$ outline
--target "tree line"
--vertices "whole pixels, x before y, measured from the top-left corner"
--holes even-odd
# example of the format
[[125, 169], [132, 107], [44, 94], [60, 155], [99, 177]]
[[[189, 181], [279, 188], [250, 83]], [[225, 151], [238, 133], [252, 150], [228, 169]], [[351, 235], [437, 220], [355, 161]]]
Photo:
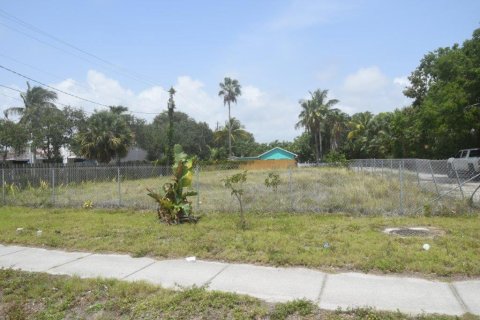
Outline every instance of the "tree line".
[[450, 47], [439, 48], [424, 55], [419, 65], [408, 78], [410, 83], [404, 90], [404, 95], [412, 99], [411, 105], [398, 108], [391, 112], [383, 112], [375, 115], [368, 111], [354, 114], [350, 116], [333, 107], [339, 102], [327, 98], [328, 90], [317, 90], [311, 93], [310, 99], [300, 101], [301, 110], [297, 127], [305, 128], [316, 162], [329, 156], [334, 159], [343, 155], [349, 158], [420, 158], [439, 159], [451, 157], [458, 149], [480, 147], [480, 28], [473, 32], [472, 38], [464, 41], [462, 45], [456, 44]]
[[225, 78], [219, 85], [219, 94], [228, 110], [228, 120], [212, 129], [206, 122], [198, 122], [187, 114], [175, 110], [174, 96], [175, 91], [172, 87], [167, 108], [149, 123], [128, 113], [128, 107], [116, 106], [87, 115], [81, 108], [57, 107], [57, 93], [38, 86], [31, 87], [27, 82], [27, 90], [20, 95], [24, 105], [7, 109], [0, 121], [0, 150], [4, 162], [9, 153], [21, 154], [30, 149], [33, 159], [39, 153], [49, 162], [62, 162], [62, 148], [76, 155], [104, 163], [119, 161], [133, 145], [147, 150], [148, 160], [165, 164], [170, 163], [173, 144], [180, 144], [186, 153], [196, 155], [203, 161], [221, 161], [237, 156], [256, 156], [274, 147], [281, 147], [297, 154], [299, 162], [316, 162], [349, 158], [447, 158], [461, 148], [480, 147], [480, 28], [461, 45], [439, 48], [426, 54], [408, 78], [409, 84], [403, 93], [412, 100], [411, 105], [376, 114], [367, 111], [349, 115], [335, 107], [340, 101], [328, 98], [328, 90], [317, 89], [311, 92], [309, 98], [298, 101], [300, 110], [296, 127], [304, 129], [303, 133], [291, 141], [256, 142], [253, 134], [247, 131], [239, 119], [231, 116], [231, 109], [241, 94], [241, 86], [237, 79]]

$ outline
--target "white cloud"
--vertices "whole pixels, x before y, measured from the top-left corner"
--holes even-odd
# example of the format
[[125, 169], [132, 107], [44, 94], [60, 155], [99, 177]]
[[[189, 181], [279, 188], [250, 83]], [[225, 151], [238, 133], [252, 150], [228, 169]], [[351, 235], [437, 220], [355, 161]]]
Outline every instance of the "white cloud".
[[402, 92], [405, 86], [408, 85], [408, 79], [405, 77], [398, 77], [391, 79], [384, 74], [378, 66], [373, 66], [362, 68], [351, 74], [346, 77], [342, 86], [335, 91], [336, 98], [340, 100], [340, 108], [350, 113], [353, 113], [367, 110], [375, 113], [394, 110], [395, 108], [402, 107], [409, 104], [410, 100], [404, 96]]
[[[232, 117], [239, 119], [245, 126], [247, 130], [253, 133], [258, 142], [267, 142], [275, 140], [291, 140], [301, 133], [294, 129], [300, 110], [298, 99], [291, 99], [283, 93], [266, 92], [250, 83], [242, 86], [242, 94], [239, 98], [237, 104], [231, 106]], [[337, 107], [350, 114], [357, 112], [369, 110], [375, 113], [386, 111], [409, 104], [410, 100], [401, 93], [408, 81], [406, 77], [389, 78], [376, 66], [371, 67], [362, 68], [347, 76], [340, 87], [332, 89], [329, 93], [329, 99], [335, 98], [341, 100]], [[160, 86], [153, 86], [136, 93], [132, 90], [123, 86], [117, 81], [95, 70], [90, 70], [84, 82], [68, 79], [51, 85], [81, 97], [108, 105], [123, 105], [129, 107], [129, 111], [142, 112], [134, 114], [151, 121], [155, 115], [142, 113], [159, 113], [166, 110], [168, 96], [167, 89]], [[228, 109], [223, 104], [222, 98], [218, 97], [216, 87], [208, 90], [202, 82], [187, 76], [179, 76], [174, 86], [177, 92], [175, 98], [177, 111], [185, 112], [196, 120], [208, 123], [213, 130], [217, 124], [223, 125], [228, 117]], [[59, 102], [83, 108], [90, 113], [95, 109], [105, 109], [93, 104], [59, 93]], [[12, 106], [21, 104], [17, 93], [0, 88], [0, 105], [2, 110]], [[17, 101], [3, 96], [17, 97]]]
[[410, 85], [410, 82], [407, 76], [403, 76], [401, 77], [397, 77], [393, 79], [394, 84], [398, 85], [402, 87], [406, 87]]
[[[231, 106], [232, 117], [238, 118], [247, 130], [253, 133], [258, 142], [267, 142], [275, 140], [291, 140], [298, 135], [294, 128], [299, 109], [297, 101], [293, 101], [280, 94], [267, 93], [252, 85], [247, 84], [242, 86], [242, 94], [238, 99], [238, 103]], [[86, 99], [107, 105], [124, 105], [137, 116], [151, 121], [156, 115], [144, 113], [159, 113], [166, 110], [168, 97], [167, 88], [156, 86], [149, 87], [137, 93], [130, 89], [123, 86], [117, 81], [95, 70], [90, 70], [87, 74], [85, 81], [77, 81], [73, 79], [67, 79], [58, 83], [50, 84], [54, 87]], [[210, 93], [202, 82], [187, 76], [179, 76], [174, 86], [177, 92], [175, 96], [176, 110], [186, 113], [197, 121], [207, 122], [213, 131], [217, 124], [223, 125], [228, 117], [228, 109], [223, 104], [223, 99], [219, 97], [216, 88]], [[88, 112], [92, 113], [95, 109], [100, 110], [105, 108], [58, 92], [58, 102], [76, 107], [81, 107]], [[2, 109], [12, 106], [12, 100], [0, 94], [0, 105]], [[18, 94], [8, 92], [0, 88], [0, 93], [18, 97]], [[16, 105], [21, 104], [21, 101], [16, 101]]]
[[242, 88], [242, 94], [241, 99], [245, 101], [246, 104], [257, 107], [260, 107], [265, 104], [265, 99], [264, 101], [265, 93], [261, 92], [258, 88], [251, 86], [246, 86]]
[[387, 77], [382, 73], [378, 67], [374, 66], [373, 67], [363, 68], [360, 69], [356, 72], [346, 77], [343, 88], [347, 93], [358, 94], [367, 94], [378, 93], [378, 91], [384, 89], [389, 82]]

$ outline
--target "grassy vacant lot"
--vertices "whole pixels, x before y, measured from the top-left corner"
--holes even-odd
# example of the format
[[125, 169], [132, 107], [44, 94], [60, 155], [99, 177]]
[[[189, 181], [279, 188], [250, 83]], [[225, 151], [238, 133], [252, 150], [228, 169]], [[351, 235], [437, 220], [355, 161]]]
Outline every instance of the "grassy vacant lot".
[[[452, 317], [435, 315], [411, 317], [398, 313], [379, 312], [371, 309], [359, 309], [335, 312], [320, 310], [311, 302], [300, 300], [282, 304], [271, 305], [254, 298], [233, 294], [207, 291], [201, 288], [186, 289], [181, 291], [168, 290], [143, 283], [130, 283], [112, 280], [97, 279], [93, 280], [30, 273], [0, 269], [0, 319], [196, 319], [326, 319], [330, 320], [351, 319], [389, 319], [393, 320], [408, 319], [455, 319]], [[470, 315], [464, 315], [461, 319], [478, 319]]]
[[[358, 172], [342, 168], [294, 168], [290, 170], [259, 170], [249, 171], [245, 191], [245, 210], [252, 212], [334, 212], [364, 214], [373, 214], [398, 213], [400, 209], [400, 187], [398, 171], [385, 169], [374, 174], [370, 172]], [[99, 168], [97, 174], [100, 180], [81, 183], [67, 183], [60, 178], [56, 182], [55, 193], [47, 181], [35, 188], [28, 184], [22, 188], [8, 185], [5, 196], [7, 204], [33, 206], [39, 207], [52, 205], [54, 200], [55, 206], [80, 207], [89, 200], [96, 208], [115, 207], [120, 203], [124, 207], [142, 209], [154, 209], [154, 202], [146, 194], [146, 188], [159, 188], [171, 178], [166, 176], [133, 180], [122, 180], [119, 188], [116, 179], [116, 171]], [[204, 170], [194, 177], [193, 187], [199, 190], [199, 196], [191, 199], [197, 212], [237, 212], [240, 206], [231, 196], [229, 191], [223, 188], [222, 179], [241, 171], [237, 170]], [[404, 178], [402, 204], [404, 210], [410, 213], [421, 210], [425, 204], [436, 196], [433, 183], [423, 183], [421, 189], [418, 185], [416, 176], [406, 172]], [[276, 192], [265, 187], [264, 182], [268, 173], [273, 171], [280, 175], [280, 184]], [[129, 168], [129, 177], [151, 176], [154, 167]], [[450, 198], [444, 203], [448, 210], [467, 210], [463, 203]], [[93, 169], [79, 168], [77, 174], [81, 176], [83, 171]]]
[[[427, 277], [459, 277], [480, 275], [480, 242], [478, 238], [480, 231], [480, 220], [478, 216], [438, 217], [354, 217], [343, 215], [297, 214], [247, 214], [248, 228], [241, 232], [237, 226], [238, 214], [206, 214], [197, 225], [167, 226], [157, 222], [155, 212], [54, 209], [38, 209], [2, 207], [0, 211], [0, 244], [19, 244], [76, 250], [129, 253], [134, 256], [150, 256], [162, 258], [178, 258], [194, 255], [202, 259], [219, 260], [282, 266], [302, 266], [327, 270], [355, 270], [379, 272], [419, 273]], [[382, 234], [382, 228], [397, 226], [432, 226], [444, 231], [445, 235], [430, 239], [418, 237], [404, 238]], [[432, 248], [428, 251], [422, 250], [423, 243], [429, 243]], [[44, 232], [39, 238], [35, 233], [38, 229]], [[23, 232], [15, 232], [18, 227], [24, 228]], [[329, 248], [322, 247], [325, 242], [329, 243]]]

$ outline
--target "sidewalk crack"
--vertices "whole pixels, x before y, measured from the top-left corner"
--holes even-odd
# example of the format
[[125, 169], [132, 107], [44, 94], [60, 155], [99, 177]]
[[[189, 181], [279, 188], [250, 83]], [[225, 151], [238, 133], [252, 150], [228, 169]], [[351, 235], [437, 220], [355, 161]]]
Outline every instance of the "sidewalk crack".
[[63, 266], [70, 263], [75, 262], [79, 260], [83, 259], [90, 256], [94, 254], [95, 253], [88, 253], [90, 254], [77, 258], [74, 259], [63, 263], [52, 267], [46, 270], [48, 271], [53, 269], [56, 268]]
[[228, 264], [226, 265], [219, 271], [213, 276], [204, 283], [203, 286], [207, 286], [208, 287], [213, 280], [221, 273], [231, 265]]
[[328, 274], [325, 274], [319, 294], [316, 300], [317, 305], [320, 306], [321, 299], [325, 289], [328, 277]]
[[448, 285], [452, 293], [461, 307], [465, 313], [472, 313], [469, 309], [468, 307], [461, 297], [456, 287], [452, 283], [448, 283]]
[[120, 280], [124, 280], [129, 277], [139, 272], [156, 263], [158, 262], [156, 261], [154, 261], [137, 270], [131, 273], [126, 276], [125, 276]]
[[12, 254], [20, 252], [29, 249], [27, 248], [22, 248], [24, 249], [20, 249], [16, 251], [15, 251], [0, 255], [0, 257], [6, 256]]

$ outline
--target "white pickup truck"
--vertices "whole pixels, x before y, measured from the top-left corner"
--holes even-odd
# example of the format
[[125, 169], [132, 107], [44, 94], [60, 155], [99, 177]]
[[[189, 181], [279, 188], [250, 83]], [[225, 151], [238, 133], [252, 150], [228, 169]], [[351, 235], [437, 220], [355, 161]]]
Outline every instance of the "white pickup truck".
[[455, 171], [459, 174], [464, 174], [475, 175], [480, 173], [480, 148], [476, 148], [472, 149], [467, 149], [461, 150], [453, 157], [448, 159], [448, 176], [452, 178], [456, 176]]

